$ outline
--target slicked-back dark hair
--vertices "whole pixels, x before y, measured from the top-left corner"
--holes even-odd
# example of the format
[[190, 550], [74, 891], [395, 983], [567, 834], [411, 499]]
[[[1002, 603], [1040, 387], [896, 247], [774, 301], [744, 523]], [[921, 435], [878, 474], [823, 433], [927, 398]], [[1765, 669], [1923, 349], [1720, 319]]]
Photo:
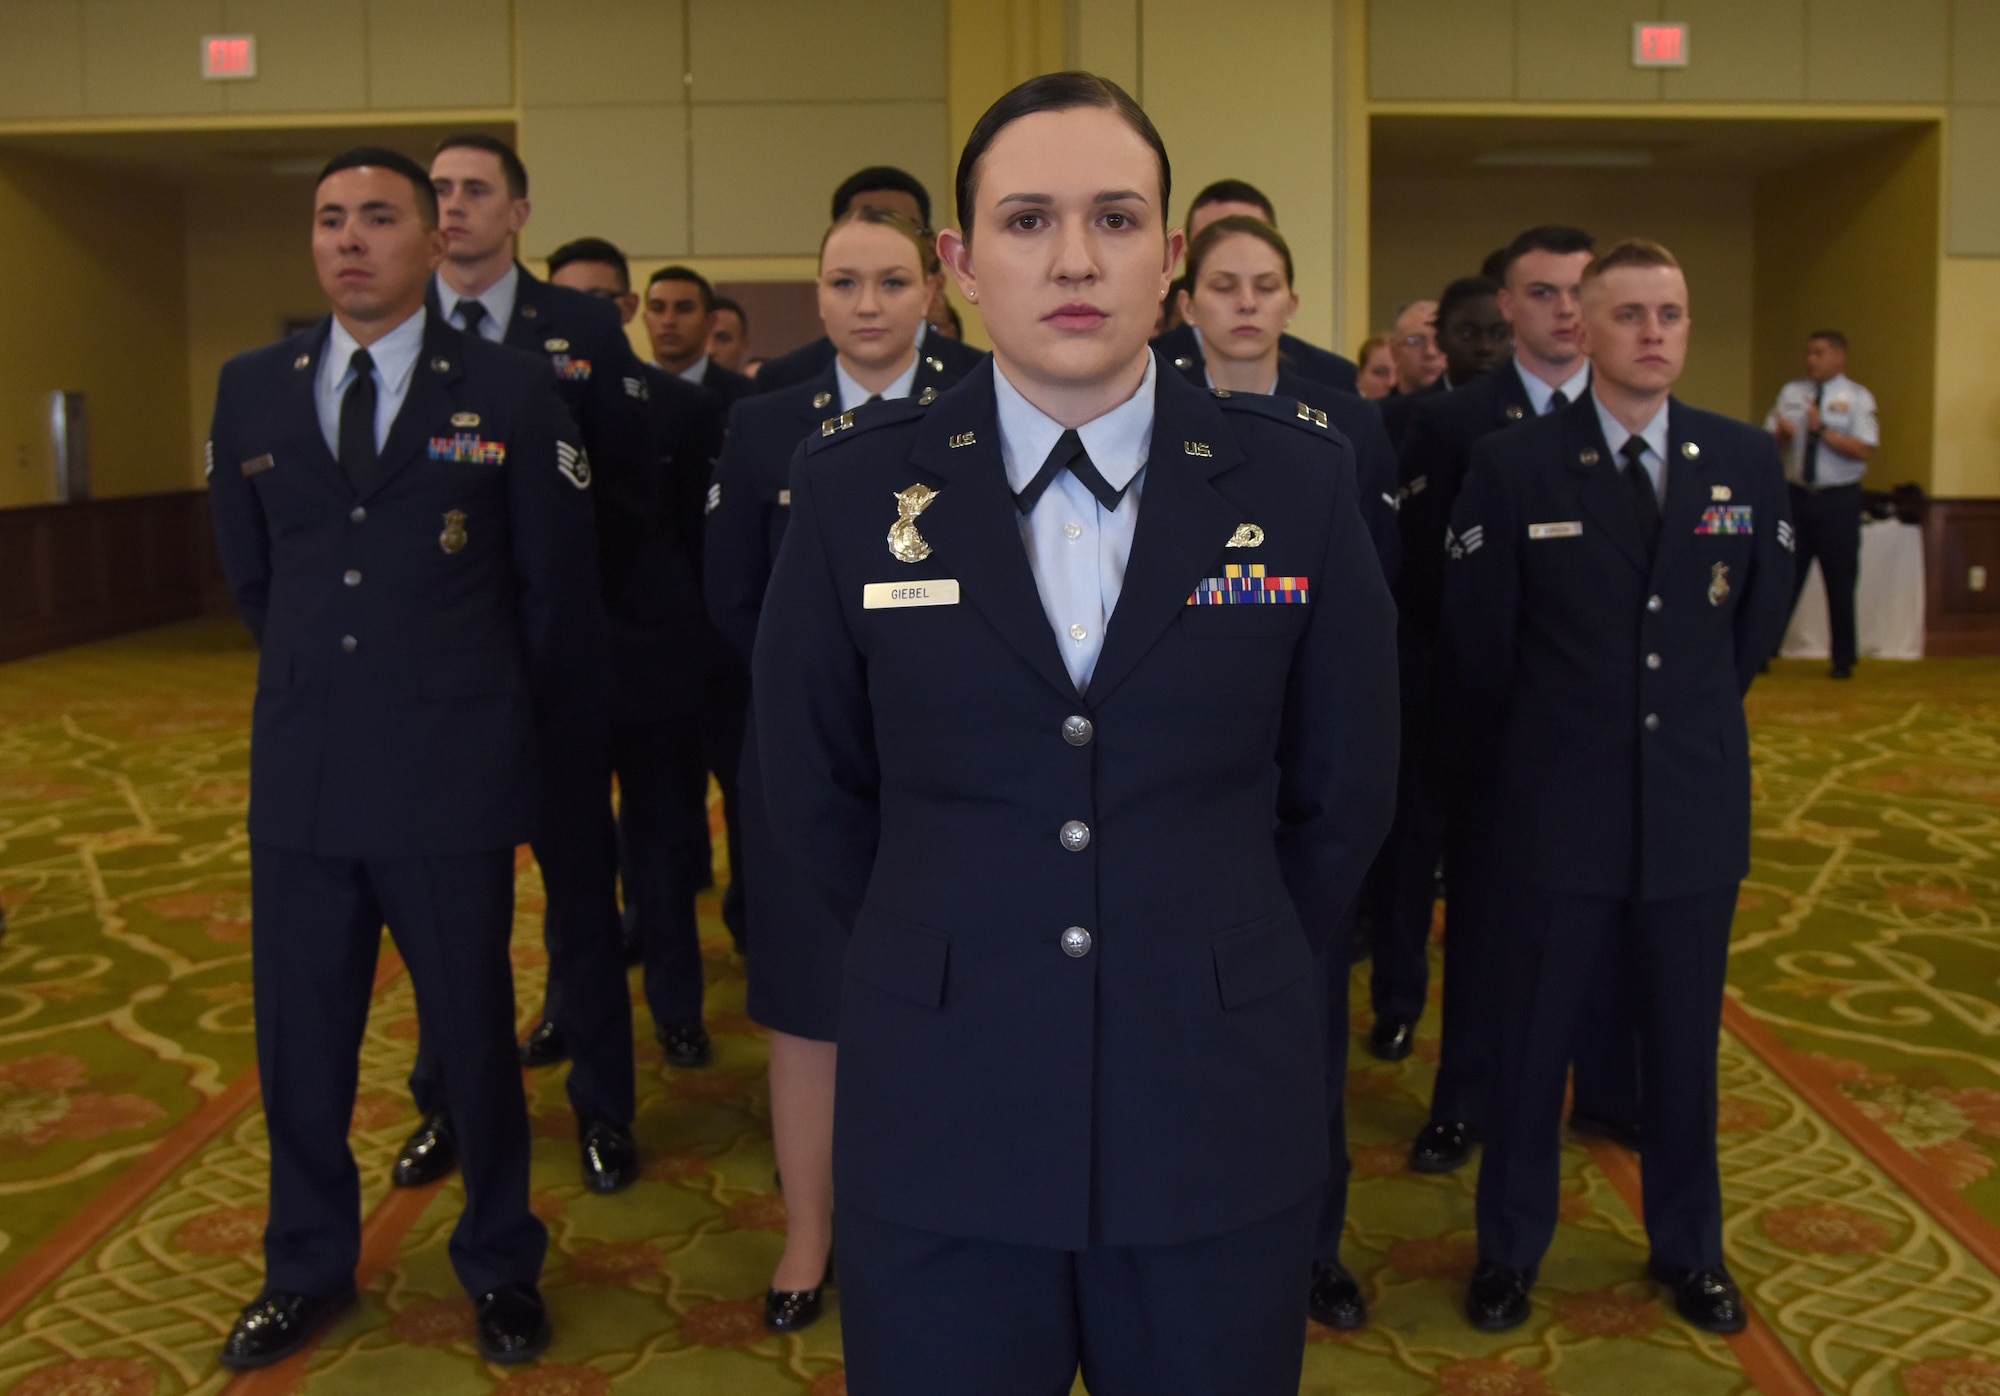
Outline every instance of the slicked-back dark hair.
[[704, 314], [712, 313], [715, 308], [717, 299], [711, 284], [705, 277], [688, 267], [681, 265], [671, 265], [654, 272], [647, 283], [648, 288], [662, 281], [681, 281], [695, 285], [699, 292]]
[[1265, 222], [1275, 227], [1277, 223], [1274, 207], [1268, 197], [1254, 185], [1240, 179], [1224, 179], [1213, 182], [1196, 194], [1189, 206], [1183, 227], [1192, 223], [1195, 213], [1201, 208], [1212, 204], [1229, 203], [1246, 203], [1262, 208]]
[[426, 228], [435, 228], [439, 222], [438, 201], [427, 171], [410, 157], [392, 149], [376, 146], [364, 146], [350, 149], [333, 157], [320, 171], [315, 187], [337, 172], [362, 167], [384, 168], [402, 176], [413, 186], [419, 219]]
[[834, 191], [829, 221], [837, 222], [848, 209], [857, 195], [873, 191], [895, 191], [909, 195], [916, 201], [924, 228], [929, 229], [931, 222], [931, 200], [928, 190], [916, 177], [897, 167], [885, 166], [870, 166], [851, 175]]
[[1483, 275], [1456, 279], [1446, 287], [1439, 298], [1435, 323], [1440, 333], [1446, 321], [1455, 310], [1466, 303], [1484, 297], [1497, 297], [1501, 288], [1498, 283]]
[[1833, 344], [1844, 351], [1848, 349], [1848, 341], [1844, 333], [1836, 329], [1820, 329], [1812, 332], [1807, 336], [1809, 340], [1818, 340]]
[[1498, 280], [1504, 283], [1516, 261], [1531, 252], [1546, 252], [1561, 255], [1584, 253], [1595, 254], [1595, 240], [1586, 230], [1568, 225], [1538, 225], [1517, 235], [1502, 252]]
[[447, 150], [458, 148], [479, 150], [494, 155], [500, 162], [510, 198], [523, 199], [528, 196], [528, 173], [518, 154], [507, 142], [483, 133], [467, 132], [450, 136], [439, 142], [433, 153], [433, 158]]
[[1251, 236], [1261, 241], [1278, 253], [1283, 264], [1288, 290], [1294, 282], [1294, 267], [1292, 253], [1282, 234], [1270, 223], [1249, 215], [1230, 215], [1211, 222], [1190, 242], [1186, 256], [1186, 276], [1191, 290], [1206, 259], [1220, 243], [1233, 236]]
[[630, 292], [629, 263], [620, 249], [608, 240], [596, 237], [583, 237], [564, 244], [551, 253], [548, 259], [547, 269], [551, 277], [565, 266], [576, 263], [598, 264], [611, 267], [617, 274], [621, 292]]
[[958, 163], [955, 181], [955, 205], [962, 237], [970, 244], [979, 164], [999, 132], [1021, 118], [1038, 113], [1094, 108], [1116, 112], [1153, 149], [1159, 165], [1162, 236], [1171, 183], [1170, 163], [1164, 143], [1153, 123], [1136, 101], [1116, 83], [1095, 74], [1079, 71], [1065, 71], [1036, 76], [1016, 86], [987, 109], [971, 132]]
[[747, 313], [739, 301], [729, 297], [715, 296], [710, 307], [712, 313], [728, 311], [736, 315], [742, 327], [746, 340], [749, 332], [749, 323]]

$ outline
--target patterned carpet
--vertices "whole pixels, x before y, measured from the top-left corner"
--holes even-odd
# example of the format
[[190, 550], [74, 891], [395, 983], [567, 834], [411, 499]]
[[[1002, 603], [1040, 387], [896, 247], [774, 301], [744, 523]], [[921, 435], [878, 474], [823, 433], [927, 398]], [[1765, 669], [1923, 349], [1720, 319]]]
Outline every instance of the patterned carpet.
[[[229, 1382], [213, 1358], [236, 1308], [258, 1290], [264, 1153], [255, 1095], [247, 966], [247, 864], [241, 824], [252, 653], [231, 626], [192, 624], [0, 668], [0, 1092], [0, 1391], [27, 1396], [176, 1396], [184, 1392], [422, 1392], [557, 1396], [671, 1391], [713, 1396], [828, 1396], [845, 1391], [836, 1321], [784, 1340], [762, 1332], [758, 1298], [780, 1243], [759, 1032], [743, 1017], [741, 968], [705, 904], [715, 1067], [688, 1073], [641, 1058], [643, 1182], [613, 1199], [582, 1190], [559, 1071], [534, 1076], [536, 1209], [552, 1227], [546, 1286], [559, 1337], [547, 1361], [513, 1373], [480, 1362], [445, 1253], [456, 1188], [393, 1194], [386, 1169], [412, 1119], [402, 1085], [414, 1039], [410, 986], [390, 957], [370, 1023], [354, 1135], [365, 1178], [364, 1302], [305, 1361]], [[1850, 1392], [1900, 1396], [2000, 1396], [2000, 805], [2000, 661], [1865, 665], [1852, 685], [1828, 684], [1819, 665], [1781, 664], [1753, 695], [1758, 811], [1755, 869], [1741, 901], [1723, 1065], [1723, 1155], [1731, 1261], [1758, 1313], [1750, 1334], [1728, 1342], [1687, 1330], [1644, 1281], [1636, 1162], [1608, 1145], [1567, 1152], [1563, 1223], [1528, 1327], [1496, 1338], [1471, 1332], [1455, 1313], [1472, 1254], [1472, 1177], [1416, 1178], [1403, 1167], [1403, 1145], [1420, 1122], [1436, 1053], [1432, 1021], [1409, 1062], [1384, 1067], [1357, 1048], [1349, 1095], [1357, 1174], [1347, 1257], [1368, 1290], [1375, 1322], [1357, 1336], [1311, 1330], [1304, 1391], [1514, 1396], [1608, 1392]], [[538, 1002], [540, 888], [532, 864], [522, 866], [515, 956], [524, 1010]]]

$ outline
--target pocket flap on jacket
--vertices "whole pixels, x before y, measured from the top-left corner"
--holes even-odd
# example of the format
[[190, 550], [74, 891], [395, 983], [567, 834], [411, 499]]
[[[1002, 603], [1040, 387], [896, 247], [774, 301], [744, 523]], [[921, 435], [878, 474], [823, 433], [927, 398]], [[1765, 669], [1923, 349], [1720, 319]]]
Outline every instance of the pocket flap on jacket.
[[847, 953], [847, 969], [855, 978], [874, 987], [930, 1008], [942, 1005], [950, 941], [946, 936], [865, 908], [858, 917]]
[[1212, 945], [1219, 996], [1224, 1009], [1240, 1008], [1282, 990], [1311, 972], [1312, 955], [1296, 911], [1288, 906], [1283, 911], [1239, 929], [1223, 933]]

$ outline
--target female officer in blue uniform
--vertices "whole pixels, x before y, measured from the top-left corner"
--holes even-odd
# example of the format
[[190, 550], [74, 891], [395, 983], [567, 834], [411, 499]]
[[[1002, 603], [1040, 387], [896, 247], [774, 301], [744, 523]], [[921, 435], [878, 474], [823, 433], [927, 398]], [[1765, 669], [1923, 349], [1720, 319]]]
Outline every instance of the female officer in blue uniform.
[[[799, 443], [828, 420], [911, 395], [926, 403], [955, 379], [936, 357], [920, 353], [918, 336], [941, 273], [917, 226], [886, 208], [859, 207], [840, 217], [823, 240], [817, 303], [837, 358], [807, 383], [737, 402], [710, 496], [704, 557], [706, 599], [716, 626], [747, 663], [766, 586], [790, 514], [790, 467]], [[831, 1239], [835, 1045], [843, 932], [773, 841], [763, 807], [754, 735], [745, 748], [740, 785], [748, 859], [759, 872], [746, 884], [748, 1012], [771, 1032], [770, 1075], [774, 1139], [788, 1212], [787, 1243], [767, 1294], [766, 1323], [778, 1332], [802, 1328], [817, 1320]]]
[[1169, 165], [1157, 130], [1125, 92], [1090, 73], [1035, 77], [1000, 99], [975, 126], [957, 170], [957, 227], [938, 246], [993, 338], [994, 357], [926, 408], [913, 399], [834, 418], [810, 438], [791, 478], [793, 517], [766, 595], [753, 658], [756, 727], [770, 822], [845, 931], [835, 1166], [844, 1343], [851, 1387], [874, 1396], [999, 1396], [1066, 1391], [1079, 1370], [1097, 1396], [1293, 1396], [1301, 1374], [1312, 1241], [1328, 1170], [1322, 1023], [1312, 957], [1342, 921], [1391, 817], [1396, 743], [1393, 607], [1355, 498], [1353, 451], [1308, 404], [1260, 395], [1214, 396], [1156, 360], [1146, 343], [1181, 249], [1166, 216]]

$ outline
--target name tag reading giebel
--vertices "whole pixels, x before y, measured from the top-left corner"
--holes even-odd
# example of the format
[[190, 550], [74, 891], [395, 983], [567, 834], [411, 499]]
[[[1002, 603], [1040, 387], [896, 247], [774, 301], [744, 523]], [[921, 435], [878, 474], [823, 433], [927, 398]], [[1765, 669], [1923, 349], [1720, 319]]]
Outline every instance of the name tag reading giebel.
[[956, 579], [938, 579], [929, 581], [864, 584], [863, 609], [879, 609], [954, 605], [960, 602], [960, 586]]

